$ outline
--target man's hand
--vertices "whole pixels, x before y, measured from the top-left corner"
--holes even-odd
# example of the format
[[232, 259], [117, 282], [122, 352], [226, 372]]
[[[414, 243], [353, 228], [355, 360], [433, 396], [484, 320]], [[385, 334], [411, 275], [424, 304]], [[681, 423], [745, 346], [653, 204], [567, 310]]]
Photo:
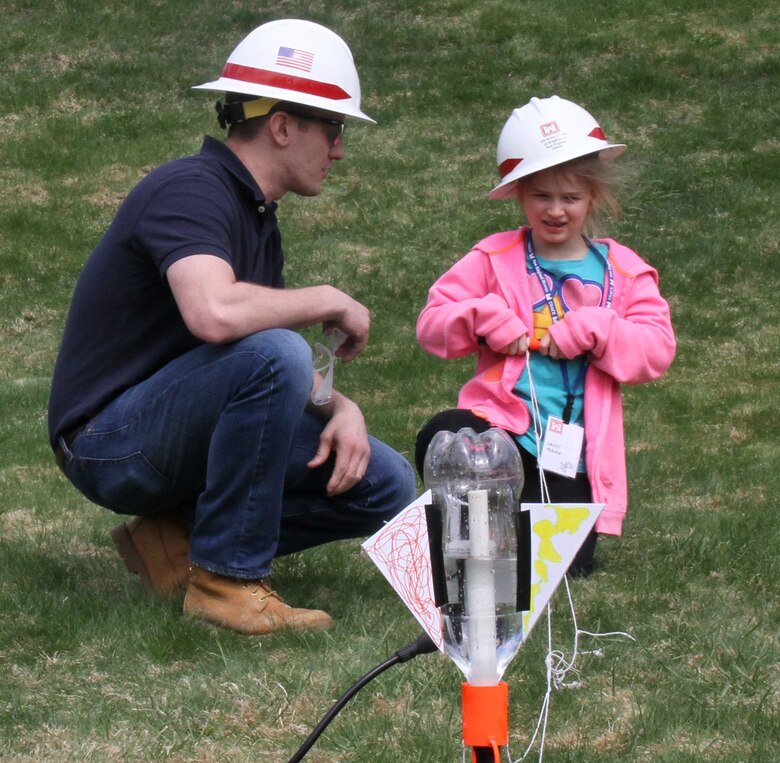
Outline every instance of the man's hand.
[[370, 459], [370, 448], [364, 418], [358, 406], [353, 402], [339, 393], [334, 391], [333, 402], [324, 408], [330, 408], [330, 416], [320, 438], [319, 448], [313, 459], [307, 465], [310, 469], [322, 466], [335, 452], [335, 462], [333, 472], [327, 486], [327, 495], [332, 496], [345, 492], [355, 485], [365, 474]]
[[361, 353], [367, 345], [371, 319], [370, 311], [363, 305], [355, 300], [345, 293], [334, 289], [334, 297], [339, 301], [341, 308], [339, 317], [323, 321], [323, 331], [326, 332], [334, 328], [338, 328], [346, 334], [347, 338], [338, 348], [335, 354], [345, 363], [351, 361]]

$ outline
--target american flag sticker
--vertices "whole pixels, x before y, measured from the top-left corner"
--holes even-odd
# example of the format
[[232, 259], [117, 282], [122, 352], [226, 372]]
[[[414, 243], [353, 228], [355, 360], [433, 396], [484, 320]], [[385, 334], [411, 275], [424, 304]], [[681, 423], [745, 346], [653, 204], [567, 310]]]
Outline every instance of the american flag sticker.
[[307, 73], [311, 71], [314, 59], [314, 54], [298, 49], [283, 46], [279, 48], [276, 60], [277, 65], [296, 69]]

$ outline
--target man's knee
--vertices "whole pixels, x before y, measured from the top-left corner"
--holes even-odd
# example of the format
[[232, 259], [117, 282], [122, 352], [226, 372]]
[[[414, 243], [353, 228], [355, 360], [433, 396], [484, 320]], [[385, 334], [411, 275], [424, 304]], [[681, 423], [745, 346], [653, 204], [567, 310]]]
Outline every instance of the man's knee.
[[[375, 481], [376, 494], [378, 499], [378, 503], [382, 510], [382, 520], [387, 521], [393, 517], [412, 502], [418, 493], [413, 469], [407, 460], [400, 454], [383, 444], [383, 450], [376, 464], [371, 479]], [[372, 444], [372, 452], [377, 455], [378, 448], [376, 444]]]
[[254, 358], [257, 372], [265, 376], [271, 376], [292, 393], [296, 392], [308, 398], [313, 384], [313, 370], [311, 349], [305, 339], [299, 334], [293, 331], [284, 329], [271, 329], [251, 334], [235, 343], [234, 352], [243, 353]]
[[396, 502], [404, 508], [413, 501], [417, 493], [416, 479], [411, 465], [400, 453], [396, 467], [395, 478]]

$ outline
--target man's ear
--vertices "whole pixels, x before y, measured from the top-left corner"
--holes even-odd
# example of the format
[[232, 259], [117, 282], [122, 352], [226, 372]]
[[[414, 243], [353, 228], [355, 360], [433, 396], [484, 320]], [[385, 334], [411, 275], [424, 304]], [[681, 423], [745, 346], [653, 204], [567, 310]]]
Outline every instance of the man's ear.
[[290, 129], [292, 118], [286, 112], [278, 111], [271, 114], [268, 118], [268, 125], [269, 133], [274, 141], [281, 146], [287, 146], [290, 140]]

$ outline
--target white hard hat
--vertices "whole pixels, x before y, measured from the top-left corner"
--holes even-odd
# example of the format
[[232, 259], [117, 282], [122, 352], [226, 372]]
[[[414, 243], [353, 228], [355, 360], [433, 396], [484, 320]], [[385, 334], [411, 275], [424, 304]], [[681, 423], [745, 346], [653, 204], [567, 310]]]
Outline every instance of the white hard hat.
[[374, 123], [360, 108], [361, 93], [358, 76], [350, 50], [344, 41], [329, 29], [313, 22], [296, 19], [286, 19], [267, 23], [258, 27], [242, 40], [229, 56], [219, 79], [199, 85], [193, 89], [199, 89], [269, 98], [313, 107]]
[[532, 98], [528, 104], [514, 110], [505, 124], [498, 141], [497, 150], [497, 162], [501, 181], [489, 194], [490, 199], [506, 199], [515, 196], [515, 181], [539, 171], [591, 154], [596, 154], [602, 159], [611, 159], [625, 150], [626, 145], [609, 143], [598, 123], [586, 110], [574, 103], [554, 95], [548, 98]]

